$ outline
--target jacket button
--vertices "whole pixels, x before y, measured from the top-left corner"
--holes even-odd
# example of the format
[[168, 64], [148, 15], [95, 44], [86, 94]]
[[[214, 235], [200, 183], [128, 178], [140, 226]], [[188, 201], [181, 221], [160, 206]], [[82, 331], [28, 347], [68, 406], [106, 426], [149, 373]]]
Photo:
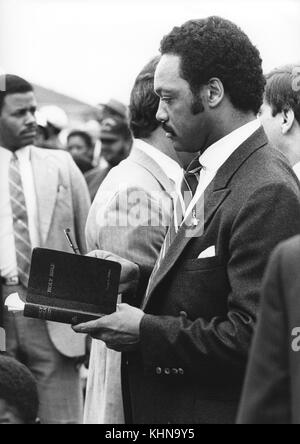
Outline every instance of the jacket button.
[[179, 375], [183, 376], [185, 373], [183, 369], [181, 368], [178, 369]]
[[161, 375], [162, 373], [162, 369], [159, 367], [156, 368], [156, 373], [157, 375]]
[[164, 371], [165, 375], [167, 375], [167, 376], [171, 374], [171, 372], [169, 368], [165, 368]]

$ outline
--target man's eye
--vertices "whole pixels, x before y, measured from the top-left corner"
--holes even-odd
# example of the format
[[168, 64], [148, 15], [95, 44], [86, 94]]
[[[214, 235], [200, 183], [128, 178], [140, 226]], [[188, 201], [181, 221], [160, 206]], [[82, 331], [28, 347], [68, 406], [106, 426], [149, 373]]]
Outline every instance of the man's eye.
[[23, 111], [16, 111], [18, 112], [14, 113], [14, 116], [17, 117], [21, 117], [26, 113]]
[[164, 103], [168, 103], [167, 104], [171, 102], [172, 99], [169, 97], [162, 97], [161, 99]]

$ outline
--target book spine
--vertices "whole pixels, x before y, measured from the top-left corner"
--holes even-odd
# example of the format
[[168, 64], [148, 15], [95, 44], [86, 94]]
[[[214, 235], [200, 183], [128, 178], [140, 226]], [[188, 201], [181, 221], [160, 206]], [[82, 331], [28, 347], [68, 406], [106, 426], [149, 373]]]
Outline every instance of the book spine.
[[99, 319], [100, 315], [89, 313], [78, 312], [73, 310], [45, 306], [36, 304], [27, 303], [25, 304], [24, 315], [26, 317], [33, 318], [66, 324], [76, 325], [94, 320]]

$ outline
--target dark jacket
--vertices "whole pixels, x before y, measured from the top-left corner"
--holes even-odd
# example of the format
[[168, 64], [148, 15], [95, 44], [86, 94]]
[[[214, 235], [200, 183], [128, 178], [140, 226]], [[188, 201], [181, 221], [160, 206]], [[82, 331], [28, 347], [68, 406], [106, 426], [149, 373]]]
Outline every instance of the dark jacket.
[[[143, 305], [146, 314], [141, 325], [140, 352], [127, 355], [125, 366], [128, 373], [133, 419], [133, 423], [231, 423], [235, 421], [252, 336], [257, 316], [261, 282], [267, 261], [272, 250], [279, 242], [300, 232], [300, 188], [298, 180], [282, 155], [269, 146], [264, 131], [260, 129], [237, 149], [219, 170], [214, 180], [205, 191], [202, 211], [200, 202], [197, 208], [200, 223], [192, 228], [184, 226], [180, 229], [152, 282], [149, 294]], [[216, 257], [199, 259], [200, 253], [215, 245]], [[201, 221], [204, 217], [204, 230]]]
[[281, 244], [273, 254], [264, 279], [262, 307], [250, 357], [249, 365], [238, 420], [239, 424], [300, 424], [300, 237], [297, 236]]

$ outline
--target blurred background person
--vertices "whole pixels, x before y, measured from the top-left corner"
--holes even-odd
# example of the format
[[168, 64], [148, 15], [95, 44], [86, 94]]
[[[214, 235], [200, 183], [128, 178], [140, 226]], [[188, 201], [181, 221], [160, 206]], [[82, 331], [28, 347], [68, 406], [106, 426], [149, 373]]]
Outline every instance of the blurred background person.
[[101, 151], [103, 157], [111, 167], [117, 166], [121, 161], [126, 159], [130, 153], [131, 148], [132, 144], [132, 136], [127, 122], [121, 120], [116, 118], [107, 118], [102, 122], [102, 126], [100, 139], [102, 148]]
[[94, 119], [92, 119], [88, 121], [84, 123], [85, 124], [80, 127], [81, 130], [86, 132], [91, 136], [93, 143], [94, 147], [93, 154], [93, 165], [94, 167], [99, 166], [100, 162], [101, 150], [101, 144], [100, 140], [101, 130], [101, 126], [100, 122]]
[[94, 145], [92, 138], [88, 133], [80, 130], [74, 130], [69, 133], [67, 140], [67, 150], [71, 155], [73, 159], [83, 174], [93, 169], [93, 165]]
[[300, 88], [299, 84], [300, 76], [300, 66], [291, 64], [282, 67], [276, 68], [266, 76], [267, 82], [264, 97], [264, 101], [259, 114], [263, 126], [268, 138], [273, 146], [278, 149], [287, 157], [300, 180]]
[[126, 159], [130, 153], [132, 142], [132, 136], [127, 121], [111, 117], [104, 120], [102, 124], [100, 140], [101, 144], [101, 156], [106, 161], [84, 175], [86, 179], [90, 193], [91, 199], [93, 201], [100, 186], [110, 170], [118, 165], [122, 161]]
[[29, 370], [22, 364], [12, 358], [2, 355], [0, 358], [0, 424], [22, 425], [29, 424], [34, 424], [38, 422], [38, 411], [39, 403], [37, 385], [33, 376]]
[[43, 147], [51, 149], [64, 149], [65, 147], [60, 137], [63, 130], [67, 129], [69, 122], [68, 116], [65, 111], [61, 108], [55, 105], [48, 105], [40, 108], [39, 112], [40, 120], [46, 122], [46, 126], [44, 128], [44, 134], [46, 135], [46, 139], [43, 144]]
[[111, 98], [107, 103], [98, 105], [99, 113], [100, 111], [99, 119], [101, 122], [106, 119], [110, 117], [128, 121], [128, 108], [126, 105], [119, 101], [115, 99]]
[[47, 128], [47, 122], [43, 115], [38, 111], [36, 113], [36, 122], [37, 126], [36, 131], [36, 137], [34, 143], [35, 146], [42, 148], [47, 148], [47, 141], [49, 137], [49, 134]]

